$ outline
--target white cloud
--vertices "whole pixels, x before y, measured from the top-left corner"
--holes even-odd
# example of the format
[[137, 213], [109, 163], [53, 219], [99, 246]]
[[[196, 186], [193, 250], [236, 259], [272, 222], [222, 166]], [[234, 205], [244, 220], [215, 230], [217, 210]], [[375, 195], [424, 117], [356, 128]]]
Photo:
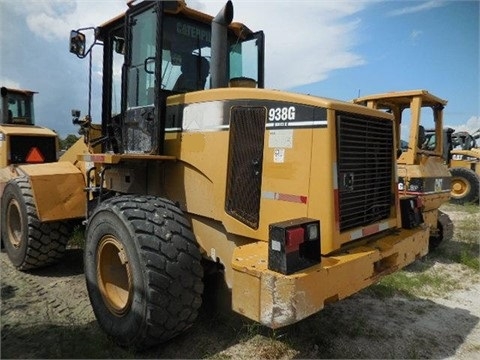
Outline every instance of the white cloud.
[[[26, 88], [22, 87], [20, 83], [16, 81], [12, 80], [8, 78], [0, 78], [0, 82], [1, 86], [9, 88], [18, 89], [24, 89]], [[31, 89], [27, 89], [25, 90], [29, 90]]]
[[[441, 7], [445, 5], [445, 1], [437, 0], [429, 0], [431, 1], [421, 2], [409, 2], [410, 3], [415, 3], [416, 5], [404, 7], [390, 12], [387, 14], [390, 16], [398, 16], [426, 11], [430, 10], [434, 8]], [[407, 3], [409, 3], [407, 2], [402, 2], [404, 3], [402, 4]]]
[[[266, 87], [282, 89], [318, 82], [327, 78], [330, 72], [334, 70], [362, 65], [365, 61], [362, 56], [354, 52], [354, 45], [357, 39], [356, 34], [361, 24], [359, 19], [354, 16], [364, 9], [370, 2], [366, 1], [309, 1], [305, 0], [295, 1], [266, 1], [236, 0], [234, 4], [234, 21], [244, 22], [252, 31], [261, 30], [265, 31], [266, 45], [265, 73]], [[212, 15], [216, 15], [223, 5], [224, 1], [193, 1], [188, 4]]]
[[125, 11], [127, 9], [125, 0], [103, 0], [99, 1], [87, 0], [38, 0], [34, 1], [20, 0], [11, 3], [15, 12], [24, 15], [29, 28], [35, 35], [50, 41], [54, 41], [68, 37], [69, 31], [76, 28], [91, 26], [97, 26], [109, 19]]
[[480, 116], [471, 116], [464, 124], [458, 125], [447, 125], [447, 126], [452, 128], [456, 131], [464, 131], [468, 132], [472, 134], [480, 129]]
[[410, 35], [411, 38], [415, 40], [416, 39], [422, 35], [423, 33], [423, 31], [419, 30], [412, 30], [411, 34]]
[[[267, 1], [235, 0], [234, 5], [234, 21], [241, 21], [253, 30], [264, 30], [266, 37], [266, 64], [265, 68], [266, 86], [270, 88], [286, 89], [320, 81], [326, 79], [331, 71], [362, 65], [365, 61], [362, 56], [354, 52], [354, 45], [356, 41], [356, 33], [361, 21], [353, 17], [368, 5], [369, 1], [310, 1], [304, 0], [292, 2], [282, 1]], [[103, 0], [99, 1], [85, 0], [43, 0], [31, 1], [22, 0], [12, 3], [16, 12], [24, 14], [29, 29], [35, 34], [51, 42], [61, 40], [66, 42], [71, 29], [89, 26], [96, 26], [126, 10], [125, 0]], [[226, 3], [222, 1], [187, 1], [190, 7], [215, 15]], [[100, 65], [100, 59], [95, 58], [95, 63]]]
[[[17, 79], [19, 86], [31, 87], [41, 93], [41, 100], [35, 104], [39, 119], [47, 119], [44, 125], [58, 129], [64, 133], [69, 125], [51, 119], [49, 102], [61, 102], [62, 113], [55, 116], [68, 119], [70, 107], [79, 107], [87, 103], [88, 58], [83, 61], [68, 53], [68, 43], [70, 30], [84, 27], [97, 26], [127, 10], [126, 0], [19, 0], [7, 2], [0, 0], [0, 41], [10, 49], [0, 54], [1, 61], [0, 78]], [[327, 78], [332, 71], [361, 65], [366, 62], [355, 49], [358, 39], [361, 12], [375, 0], [360, 1], [356, 0], [329, 1], [299, 0], [295, 1], [273, 0], [256, 1], [248, 0], [234, 0], [234, 21], [244, 22], [252, 30], [263, 30], [266, 38], [266, 64], [265, 68], [266, 84], [268, 88], [286, 89], [317, 82]], [[98, 79], [101, 72], [101, 51], [94, 52], [92, 110], [99, 115], [100, 88]], [[227, 0], [186, 0], [190, 7], [215, 16]], [[47, 72], [56, 81], [50, 81], [46, 77]], [[31, 62], [32, 53], [37, 57]], [[40, 69], [46, 70], [38, 76]]]

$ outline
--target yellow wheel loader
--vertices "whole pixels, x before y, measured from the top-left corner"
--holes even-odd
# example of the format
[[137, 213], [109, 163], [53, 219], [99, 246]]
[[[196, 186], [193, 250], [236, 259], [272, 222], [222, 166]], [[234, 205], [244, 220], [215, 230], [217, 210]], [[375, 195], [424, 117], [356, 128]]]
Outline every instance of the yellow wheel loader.
[[[100, 44], [103, 54], [102, 132], [95, 143], [101, 149], [78, 157], [90, 166], [84, 183], [71, 191], [69, 201], [84, 201], [86, 224], [84, 262], [88, 293], [99, 325], [121, 345], [141, 348], [166, 341], [188, 329], [195, 321], [202, 300], [204, 261], [218, 269], [231, 292], [231, 306], [233, 310], [268, 327], [279, 328], [299, 321], [323, 309], [327, 304], [346, 298], [427, 254], [431, 229], [422, 221], [419, 196], [400, 197], [397, 188], [394, 118], [391, 114], [346, 102], [264, 88], [264, 36], [233, 20], [233, 5], [229, 0], [215, 18], [188, 7], [182, 1], [147, 1], [133, 3], [125, 13], [94, 29], [94, 39], [87, 42], [87, 28], [71, 31], [70, 51], [81, 58], [91, 57], [92, 50]], [[43, 187], [57, 179], [53, 169], [45, 167]], [[38, 174], [26, 167], [35, 194]], [[51, 195], [51, 208], [62, 201]], [[86, 132], [93, 124], [85, 122], [80, 124]]]
[[[443, 110], [448, 101], [437, 97], [424, 90], [412, 90], [371, 95], [354, 99], [354, 103], [393, 114], [395, 119], [396, 145], [401, 144], [402, 122], [408, 126], [408, 141], [404, 141], [406, 146], [397, 148], [398, 184], [399, 193], [401, 198], [416, 197], [419, 201], [423, 219], [430, 228], [430, 250], [439, 245], [441, 241], [450, 239], [453, 235], [453, 224], [447, 214], [439, 210], [439, 206], [449, 201], [452, 178], [449, 171], [442, 157], [444, 149], [443, 127]], [[430, 128], [438, 141], [429, 142], [426, 130]]]
[[14, 266], [21, 270], [27, 270], [51, 264], [60, 260], [64, 253], [66, 244], [70, 234], [70, 225], [63, 220], [63, 215], [59, 221], [49, 221], [45, 218], [40, 218], [37, 209], [38, 198], [51, 196], [57, 191], [50, 192], [55, 184], [48, 188], [43, 189], [40, 182], [34, 192], [28, 174], [24, 172], [23, 166], [29, 163], [29, 172], [34, 171], [42, 172], [45, 167], [57, 162], [58, 146], [58, 137], [54, 131], [35, 125], [34, 116], [33, 91], [1, 87], [0, 92], [1, 96], [0, 109], [0, 195], [1, 199], [0, 220], [0, 237], [8, 255]]
[[472, 203], [480, 204], [480, 148], [476, 145], [476, 138], [467, 132], [454, 132], [452, 135], [453, 150], [446, 157], [449, 168], [452, 175], [452, 179], [451, 202], [459, 204]]
[[[456, 204], [475, 203], [479, 204], [480, 186], [480, 166], [478, 166], [480, 162], [480, 149], [476, 147], [476, 141], [474, 137], [467, 132], [456, 132], [451, 128], [444, 128], [443, 133], [443, 158], [450, 171], [452, 176], [451, 195], [450, 202]], [[435, 129], [428, 129], [426, 132], [426, 139], [424, 146], [428, 148], [435, 148], [436, 140]]]

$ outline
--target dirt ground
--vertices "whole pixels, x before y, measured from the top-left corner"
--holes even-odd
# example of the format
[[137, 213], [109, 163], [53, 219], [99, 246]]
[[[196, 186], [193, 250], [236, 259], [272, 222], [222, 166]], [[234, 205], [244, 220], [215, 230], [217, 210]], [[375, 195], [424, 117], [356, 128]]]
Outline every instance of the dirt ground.
[[[218, 299], [206, 295], [198, 320], [191, 330], [167, 343], [140, 353], [117, 347], [98, 327], [89, 302], [83, 274], [83, 255], [81, 249], [69, 249], [61, 264], [32, 272], [19, 272], [13, 268], [4, 252], [0, 253], [1, 285], [1, 358], [199, 358], [232, 359], [349, 358], [421, 358], [480, 359], [480, 276], [478, 272], [455, 262], [431, 255], [406, 269], [405, 273], [427, 272], [445, 277], [445, 281], [456, 283], [448, 291], [420, 296], [413, 296], [399, 292], [389, 296], [381, 296], [381, 286], [374, 291], [367, 289], [347, 299], [331, 305], [319, 313], [295, 325], [273, 332], [229, 311], [217, 312]], [[466, 214], [457, 208], [447, 210], [455, 223], [472, 214]], [[480, 211], [472, 216], [480, 223]], [[452, 242], [459, 241], [459, 235], [456, 231]], [[215, 287], [207, 284], [207, 293]]]

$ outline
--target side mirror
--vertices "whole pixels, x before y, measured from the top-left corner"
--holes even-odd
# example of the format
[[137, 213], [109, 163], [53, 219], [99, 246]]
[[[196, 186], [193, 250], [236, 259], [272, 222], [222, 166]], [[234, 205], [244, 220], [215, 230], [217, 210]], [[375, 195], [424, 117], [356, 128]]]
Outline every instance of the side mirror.
[[85, 50], [86, 38], [84, 34], [78, 31], [72, 30], [70, 33], [70, 52], [78, 56], [78, 57], [82, 57], [85, 56]]

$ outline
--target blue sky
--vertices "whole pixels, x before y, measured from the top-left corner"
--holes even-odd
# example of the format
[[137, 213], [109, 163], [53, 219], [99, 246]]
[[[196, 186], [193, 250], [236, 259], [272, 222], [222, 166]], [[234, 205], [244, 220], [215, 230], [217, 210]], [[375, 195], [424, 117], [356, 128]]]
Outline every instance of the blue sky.
[[[374, 93], [424, 88], [449, 102], [445, 110], [445, 124], [459, 130], [475, 130], [480, 128], [479, 20], [480, 16], [479, 1], [345, 1], [304, 0], [290, 1], [274, 1], [234, 0], [235, 20], [246, 23], [253, 30], [264, 30], [266, 37], [266, 87], [346, 100]], [[26, 88], [40, 92], [35, 99], [37, 124], [54, 129], [62, 136], [78, 131], [71, 123], [70, 110], [77, 107], [85, 114], [87, 110], [88, 80], [88, 62], [77, 58], [68, 52], [69, 29], [98, 25], [126, 9], [125, 0], [0, 0], [0, 85]], [[98, 122], [100, 111], [100, 50], [95, 58], [93, 90], [93, 116]], [[223, 5], [223, 1], [186, 0], [190, 7], [215, 15]]]

